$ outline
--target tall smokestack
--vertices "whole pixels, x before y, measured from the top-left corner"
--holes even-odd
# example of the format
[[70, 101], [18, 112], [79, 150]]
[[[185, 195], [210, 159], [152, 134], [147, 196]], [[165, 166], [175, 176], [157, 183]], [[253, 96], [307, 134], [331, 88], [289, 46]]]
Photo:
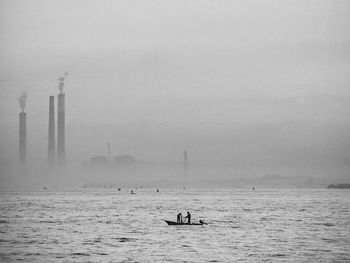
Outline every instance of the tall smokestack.
[[19, 157], [20, 165], [25, 165], [26, 163], [26, 148], [27, 140], [26, 135], [27, 137], [26, 130], [26, 114], [25, 112], [21, 112], [19, 115]]
[[54, 96], [50, 96], [49, 99], [49, 119], [48, 138], [48, 162], [49, 166], [53, 166], [55, 162], [55, 126], [54, 107]]
[[57, 134], [57, 158], [58, 164], [64, 165], [65, 161], [65, 95], [64, 93], [60, 93], [59, 95], [58, 93], [58, 113]]
[[24, 92], [22, 92], [18, 99], [21, 110], [21, 111], [19, 115], [19, 161], [20, 165], [24, 166], [26, 163], [26, 158], [27, 142], [26, 123], [26, 113], [23, 111], [25, 110], [27, 94]]
[[60, 92], [58, 95], [58, 117], [57, 122], [58, 120], [57, 127], [57, 160], [59, 165], [64, 165], [65, 163], [65, 95], [63, 92], [65, 77], [69, 74], [66, 72], [63, 77], [59, 77], [59, 83], [58, 87]]

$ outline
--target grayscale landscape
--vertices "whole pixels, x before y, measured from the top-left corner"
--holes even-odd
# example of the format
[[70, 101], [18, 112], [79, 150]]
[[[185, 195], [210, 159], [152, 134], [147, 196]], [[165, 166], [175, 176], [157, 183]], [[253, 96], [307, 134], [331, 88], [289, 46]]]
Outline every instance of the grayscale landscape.
[[9, 262], [323, 262], [346, 262], [350, 261], [350, 97], [350, 2], [343, 0], [280, 1], [276, 0], [187, 0], [113, 1], [103, 0], [49, 1], [1, 0], [0, 5], [0, 261]]

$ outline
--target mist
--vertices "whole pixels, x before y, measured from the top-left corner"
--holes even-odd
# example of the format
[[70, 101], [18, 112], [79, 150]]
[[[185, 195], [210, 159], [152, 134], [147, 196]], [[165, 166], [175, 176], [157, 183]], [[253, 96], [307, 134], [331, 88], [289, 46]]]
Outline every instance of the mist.
[[[5, 1], [0, 2], [0, 182], [2, 187], [30, 185], [41, 187], [48, 184], [72, 186], [96, 185], [181, 186], [186, 185], [212, 187], [248, 187], [259, 184], [264, 187], [285, 186], [321, 186], [335, 182], [349, 182], [350, 154], [350, 33], [350, 4], [346, 1], [131, 1]], [[49, 109], [49, 96], [54, 96], [57, 108], [57, 94], [65, 92], [65, 167], [47, 167]], [[27, 133], [26, 167], [19, 167], [18, 115], [22, 110], [17, 102], [26, 93]], [[91, 158], [97, 156], [108, 157], [107, 144], [110, 143], [111, 157], [107, 164], [92, 165]], [[125, 166], [113, 160], [119, 156], [133, 156], [133, 163]], [[184, 177], [184, 150], [188, 152], [188, 172]]]

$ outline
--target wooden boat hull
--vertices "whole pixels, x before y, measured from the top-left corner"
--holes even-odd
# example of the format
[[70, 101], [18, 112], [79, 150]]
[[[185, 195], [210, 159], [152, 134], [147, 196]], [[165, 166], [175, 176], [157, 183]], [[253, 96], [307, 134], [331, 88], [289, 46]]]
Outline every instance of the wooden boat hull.
[[202, 225], [204, 224], [198, 223], [190, 223], [192, 224], [184, 223], [178, 223], [173, 221], [163, 220], [169, 225], [179, 225], [184, 226], [188, 225], [186, 226], [198, 225]]

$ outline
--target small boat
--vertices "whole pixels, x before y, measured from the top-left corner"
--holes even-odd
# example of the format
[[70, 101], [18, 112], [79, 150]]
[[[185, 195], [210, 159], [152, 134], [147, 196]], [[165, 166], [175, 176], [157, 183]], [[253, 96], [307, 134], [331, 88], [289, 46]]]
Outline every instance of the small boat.
[[201, 223], [190, 223], [192, 224], [184, 223], [178, 223], [173, 221], [163, 220], [169, 225], [185, 225], [183, 226], [188, 225], [202, 225], [207, 224], [202, 221]]

